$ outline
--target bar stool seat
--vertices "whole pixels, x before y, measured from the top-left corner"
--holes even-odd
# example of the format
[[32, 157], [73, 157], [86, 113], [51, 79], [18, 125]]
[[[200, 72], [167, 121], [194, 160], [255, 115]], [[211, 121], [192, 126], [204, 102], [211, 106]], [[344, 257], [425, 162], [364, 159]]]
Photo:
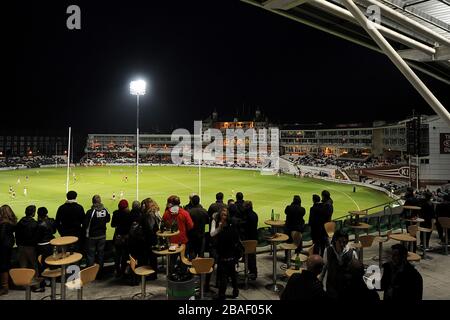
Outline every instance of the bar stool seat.
[[95, 264], [91, 266], [84, 269], [79, 272], [79, 276], [75, 279], [66, 283], [66, 287], [69, 289], [73, 290], [77, 290], [77, 296], [78, 300], [82, 300], [83, 291], [83, 287], [87, 285], [95, 280], [99, 270], [99, 264]]
[[132, 272], [141, 277], [141, 292], [134, 295], [132, 298], [140, 297], [140, 299], [145, 299], [151, 295], [146, 295], [146, 281], [145, 277], [154, 273], [155, 273], [155, 269], [154, 271], [150, 266], [145, 265], [137, 267], [137, 260], [135, 259], [130, 255], [129, 254], [130, 261], [130, 265]]
[[[50, 298], [51, 300], [55, 300], [56, 298], [56, 278], [60, 278], [62, 274], [62, 269], [60, 268], [53, 269], [47, 268], [41, 273], [41, 277], [48, 278], [50, 279], [51, 283], [51, 294], [43, 297], [41, 300], [46, 300], [44, 299]], [[42, 255], [38, 255], [38, 262], [42, 267]]]
[[417, 254], [413, 252], [408, 252], [407, 260], [411, 262], [419, 262], [421, 259], [420, 255]]
[[334, 234], [336, 227], [336, 223], [333, 221], [329, 221], [331, 222], [326, 222], [324, 225], [325, 230], [327, 233], [329, 238], [332, 238]]
[[200, 299], [204, 298], [203, 277], [205, 274], [209, 274], [213, 272], [214, 259], [212, 258], [196, 258], [192, 260], [192, 267], [188, 269], [192, 274], [201, 276], [200, 277]]
[[249, 276], [248, 267], [248, 255], [251, 254], [256, 254], [257, 240], [245, 240], [241, 242], [244, 248], [244, 269], [245, 285], [245, 289], [248, 289], [248, 274]]
[[31, 300], [31, 287], [32, 281], [36, 273], [37, 272], [33, 269], [23, 268], [15, 268], [9, 270], [9, 274], [15, 286], [21, 286], [25, 287], [26, 290], [25, 295], [25, 299], [27, 300]]

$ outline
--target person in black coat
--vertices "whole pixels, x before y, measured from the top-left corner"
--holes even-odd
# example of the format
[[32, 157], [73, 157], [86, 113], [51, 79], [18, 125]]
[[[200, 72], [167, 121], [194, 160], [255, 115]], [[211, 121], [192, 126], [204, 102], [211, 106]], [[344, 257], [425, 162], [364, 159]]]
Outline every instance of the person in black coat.
[[[424, 194], [424, 198], [421, 202], [420, 207], [421, 207], [420, 216], [425, 221], [421, 223], [420, 222], [420, 226], [426, 228], [431, 228], [432, 226], [432, 219], [435, 218], [434, 206], [432, 202], [431, 203], [432, 194], [428, 192]], [[422, 232], [421, 230], [420, 235], [420, 245], [424, 248], [428, 248], [431, 235], [431, 232]], [[425, 238], [426, 243], [422, 243], [424, 238]]]
[[101, 197], [98, 195], [94, 195], [92, 199], [93, 206], [86, 213], [83, 228], [86, 238], [86, 252], [87, 266], [92, 266], [96, 261], [100, 266], [99, 272], [101, 276], [103, 266], [104, 251], [106, 243], [106, 226], [110, 219], [110, 215], [108, 211], [101, 202]]
[[[285, 226], [285, 232], [289, 237], [288, 243], [292, 243], [293, 240], [291, 235], [292, 231], [296, 231], [303, 232], [305, 221], [304, 222], [305, 209], [301, 205], [301, 199], [299, 195], [295, 195], [293, 198], [293, 202], [285, 208], [286, 219]], [[301, 251], [301, 242], [299, 247], [296, 251], [297, 253]]]
[[324, 211], [324, 205], [320, 201], [320, 195], [313, 195], [312, 199], [313, 205], [310, 209], [309, 219], [308, 223], [311, 229], [311, 235], [314, 247], [313, 252], [322, 256], [326, 247], [328, 243], [328, 235], [325, 229], [324, 225], [327, 221], [327, 216]]
[[[37, 256], [41, 256], [41, 262], [38, 266], [39, 274], [42, 274], [46, 267], [48, 267], [45, 262], [46, 258], [52, 255], [53, 246], [49, 243], [53, 239], [56, 232], [56, 224], [54, 219], [48, 217], [48, 210], [44, 207], [40, 207], [37, 211], [38, 217], [37, 240]], [[43, 280], [40, 285], [40, 289], [39, 289], [33, 291], [41, 292], [45, 291], [45, 283]]]
[[191, 200], [191, 207], [188, 211], [190, 215], [193, 222], [193, 228], [188, 231], [188, 249], [187, 251], [191, 260], [198, 256], [200, 257], [204, 257], [205, 245], [205, 227], [209, 222], [208, 212], [202, 207], [200, 203], [200, 199], [198, 195], [194, 195]]
[[77, 203], [77, 193], [74, 191], [69, 191], [66, 196], [67, 200], [64, 204], [59, 207], [56, 214], [55, 221], [57, 230], [61, 236], [73, 236], [78, 237], [79, 241], [75, 244], [70, 246], [69, 250], [74, 251], [81, 251], [84, 235], [82, 231], [84, 219], [85, 219], [85, 213], [84, 209], [81, 205]]
[[233, 290], [233, 298], [236, 298], [239, 294], [239, 290], [237, 284], [237, 275], [235, 267], [241, 257], [240, 256], [242, 245], [240, 241], [238, 232], [231, 219], [228, 218], [228, 209], [222, 209], [218, 218], [213, 224], [211, 234], [215, 239], [217, 258], [217, 263], [218, 267], [217, 276], [219, 280], [219, 285], [218, 300], [224, 300], [228, 279], [231, 278]]
[[322, 283], [318, 280], [317, 276], [321, 274], [324, 264], [322, 258], [318, 255], [311, 255], [306, 262], [307, 268], [300, 273], [294, 273], [289, 279], [285, 288], [281, 294], [280, 300], [291, 301], [312, 301], [320, 303], [325, 301], [329, 301], [330, 299], [325, 291], [324, 291]]
[[245, 201], [244, 200], [244, 196], [242, 192], [238, 192], [236, 195], [236, 200], [233, 205], [229, 205], [229, 210], [231, 220], [232, 219], [233, 223], [237, 229], [241, 240], [245, 240], [245, 234], [246, 214], [246, 210], [244, 205]]
[[[244, 206], [246, 211], [245, 234], [245, 240], [258, 240], [258, 217], [257, 213], [253, 209], [253, 205], [251, 201], [245, 201]], [[248, 254], [248, 264], [249, 278], [252, 280], [256, 280], [257, 276], [257, 272], [256, 254]]]
[[401, 244], [392, 245], [392, 258], [390, 262], [383, 264], [383, 273], [381, 281], [381, 289], [384, 290], [384, 300], [391, 301], [404, 301], [410, 303], [415, 303], [422, 300], [423, 288], [423, 280], [420, 274], [407, 260], [408, 250]]
[[0, 292], [0, 296], [8, 293], [9, 289], [9, 275], [8, 273], [11, 267], [12, 249], [15, 243], [14, 231], [17, 223], [17, 219], [15, 215], [10, 206], [6, 205], [0, 206], [0, 285], [1, 283]]
[[333, 202], [329, 191], [325, 190], [323, 190], [321, 194], [322, 195], [322, 199], [323, 209], [326, 216], [326, 222], [328, 222], [332, 220], [332, 215], [334, 211]]
[[15, 233], [16, 237], [16, 241], [18, 248], [18, 256], [19, 264], [21, 268], [25, 268], [36, 269], [37, 255], [36, 257], [37, 236], [38, 224], [34, 217], [36, 213], [36, 206], [30, 204], [25, 211], [25, 216], [17, 224]]
[[[446, 242], [445, 241], [444, 232], [442, 227], [440, 223], [439, 222], [439, 217], [450, 217], [450, 194], [447, 194], [443, 196], [443, 198], [444, 202], [440, 203], [436, 206], [436, 228], [438, 232], [438, 235], [442, 243]], [[450, 241], [450, 236], [449, 239]]]
[[122, 199], [118, 204], [118, 210], [114, 211], [112, 217], [111, 223], [111, 227], [115, 228], [113, 239], [114, 246], [115, 250], [115, 265], [116, 277], [120, 277], [124, 275], [127, 266], [128, 256], [128, 236], [130, 229], [131, 225], [131, 221], [130, 212], [128, 208], [128, 200]]

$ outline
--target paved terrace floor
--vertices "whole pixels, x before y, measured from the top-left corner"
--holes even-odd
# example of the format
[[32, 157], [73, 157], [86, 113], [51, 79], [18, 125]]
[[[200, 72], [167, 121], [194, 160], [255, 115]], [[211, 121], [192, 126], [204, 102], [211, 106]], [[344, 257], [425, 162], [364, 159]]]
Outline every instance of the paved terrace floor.
[[[423, 299], [430, 300], [443, 300], [450, 299], [450, 255], [448, 256], [438, 253], [429, 252], [428, 254], [433, 260], [422, 260], [414, 264], [423, 277], [424, 288], [423, 293]], [[101, 280], [97, 280], [86, 287], [83, 291], [83, 299], [88, 300], [128, 300], [135, 294], [140, 292], [140, 285], [131, 286], [128, 280], [117, 279], [110, 275]], [[249, 283], [249, 290], [240, 289], [240, 294], [237, 300], [275, 300], [279, 299], [279, 295], [270, 291], [265, 288], [266, 285], [272, 282], [272, 257], [268, 251], [269, 247], [257, 249], [265, 252], [257, 253], [258, 276], [257, 280]], [[154, 295], [150, 299], [161, 300], [166, 299], [166, 283], [164, 271], [158, 273], [158, 279], [153, 281], [147, 281], [147, 291]], [[364, 263], [370, 265], [379, 263], [371, 258], [378, 255], [378, 245], [374, 244], [371, 248], [364, 250]], [[25, 295], [24, 290], [10, 290], [8, 295], [1, 296], [0, 300], [23, 300]], [[284, 251], [279, 250], [277, 254], [278, 262], [278, 274], [283, 275], [284, 271], [279, 268], [283, 265]], [[390, 254], [390, 247], [397, 242], [393, 240], [384, 243], [384, 256], [387, 258]], [[48, 286], [45, 293], [31, 293], [32, 300], [37, 300], [51, 293]], [[431, 248], [436, 248], [440, 247], [435, 233], [430, 242]], [[67, 290], [67, 299], [72, 300], [76, 299], [76, 292]], [[227, 294], [231, 295], [231, 285], [228, 285]], [[285, 285], [287, 281], [280, 279], [278, 283]], [[57, 282], [57, 292], [59, 293], [60, 284]], [[212, 290], [217, 293], [217, 289], [213, 285]], [[209, 294], [205, 296], [211, 300], [212, 295]], [[211, 284], [215, 284], [214, 275]], [[380, 297], [382, 298], [382, 292], [379, 292]]]

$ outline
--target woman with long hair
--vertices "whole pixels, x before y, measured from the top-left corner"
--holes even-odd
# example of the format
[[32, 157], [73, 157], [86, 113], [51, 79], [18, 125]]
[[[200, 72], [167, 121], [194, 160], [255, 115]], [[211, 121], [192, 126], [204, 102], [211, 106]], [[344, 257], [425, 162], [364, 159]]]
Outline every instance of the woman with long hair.
[[143, 246], [140, 251], [140, 262], [138, 256], [138, 263], [142, 265], [150, 265], [155, 272], [153, 277], [156, 278], [157, 264], [157, 259], [156, 255], [152, 251], [152, 247], [157, 244], [157, 237], [156, 233], [159, 229], [159, 225], [161, 220], [160, 209], [157, 203], [151, 197], [144, 199], [141, 203], [141, 215], [139, 224], [142, 228], [143, 236]]
[[9, 289], [8, 285], [9, 277], [8, 272], [11, 267], [11, 263], [12, 249], [14, 245], [15, 241], [14, 233], [15, 227], [17, 223], [17, 218], [10, 206], [6, 205], [0, 206], [0, 279], [1, 283], [0, 292], [0, 296], [7, 294]]

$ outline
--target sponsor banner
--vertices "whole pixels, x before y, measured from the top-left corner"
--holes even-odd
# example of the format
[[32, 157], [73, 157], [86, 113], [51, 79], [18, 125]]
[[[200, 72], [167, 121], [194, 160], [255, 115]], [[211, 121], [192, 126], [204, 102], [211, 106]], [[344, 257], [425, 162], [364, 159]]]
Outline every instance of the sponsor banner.
[[440, 154], [450, 154], [450, 133], [440, 133]]
[[396, 165], [398, 166], [380, 167], [368, 169], [363, 169], [357, 170], [359, 175], [376, 177], [384, 179], [393, 180], [409, 180], [410, 176], [410, 170], [409, 166], [405, 165]]

